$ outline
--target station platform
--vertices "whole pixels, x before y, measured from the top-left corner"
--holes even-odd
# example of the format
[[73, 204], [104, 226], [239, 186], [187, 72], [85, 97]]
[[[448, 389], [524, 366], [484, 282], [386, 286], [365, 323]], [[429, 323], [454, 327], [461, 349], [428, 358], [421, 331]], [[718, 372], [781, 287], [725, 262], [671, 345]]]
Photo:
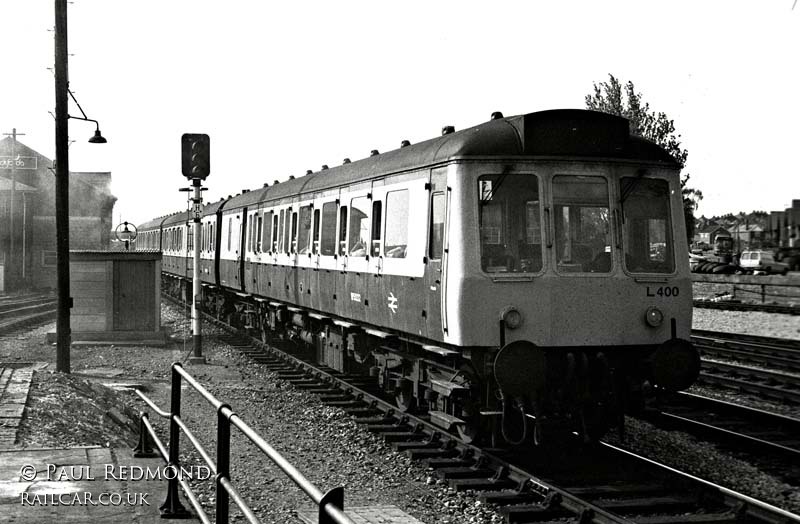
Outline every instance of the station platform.
[[[23, 417], [30, 388], [33, 371], [36, 367], [32, 362], [0, 366], [0, 521], [18, 524], [69, 523], [99, 523], [128, 522], [142, 524], [161, 522], [159, 507], [166, 498], [167, 480], [157, 478], [157, 472], [165, 469], [161, 458], [133, 458], [130, 448], [108, 448], [97, 446], [86, 446], [66, 448], [25, 448], [15, 447], [18, 428]], [[187, 509], [191, 506], [181, 497], [181, 502]], [[155, 472], [146, 479], [144, 472]]]
[[[164, 462], [157, 458], [133, 458], [131, 449], [119, 448], [88, 447], [33, 449], [0, 449], [0, 513], [2, 521], [16, 524], [65, 523], [105, 523], [128, 522], [139, 524], [154, 524], [161, 521], [159, 508], [166, 496], [167, 480], [137, 478], [140, 471], [163, 470]], [[180, 499], [185, 508], [191, 507], [185, 499]], [[197, 522], [197, 519], [185, 519], [181, 522]]]

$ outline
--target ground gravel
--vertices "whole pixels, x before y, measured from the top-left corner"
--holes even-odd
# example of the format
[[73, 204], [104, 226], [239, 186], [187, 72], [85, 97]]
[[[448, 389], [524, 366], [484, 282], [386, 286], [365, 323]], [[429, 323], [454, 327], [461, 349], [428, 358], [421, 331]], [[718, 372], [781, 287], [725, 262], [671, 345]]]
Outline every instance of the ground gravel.
[[615, 435], [609, 434], [605, 441], [630, 450], [638, 454], [685, 472], [800, 515], [800, 486], [788, 484], [728, 452], [684, 432], [662, 430], [647, 422], [626, 416], [626, 436], [623, 442]]
[[753, 311], [731, 311], [700, 308], [694, 308], [692, 325], [694, 329], [710, 330], [715, 331], [800, 340], [800, 315], [794, 315]]
[[[456, 494], [424, 468], [392, 450], [381, 438], [365, 430], [340, 410], [323, 405], [315, 396], [295, 389], [264, 368], [248, 360], [219, 340], [220, 330], [204, 326], [204, 350], [208, 365], [187, 367], [218, 399], [230, 404], [237, 413], [323, 492], [340, 485], [345, 487], [345, 505], [394, 504], [427, 524], [501, 522], [500, 517], [470, 494]], [[20, 445], [31, 446], [51, 445], [56, 439], [59, 445], [128, 445], [135, 436], [130, 423], [130, 412], [145, 408], [132, 394], [104, 388], [103, 383], [132, 381], [142, 384], [147, 393], [163, 407], [168, 405], [170, 363], [186, 360], [191, 351], [190, 327], [183, 310], [169, 305], [162, 307], [162, 321], [173, 337], [166, 348], [89, 347], [72, 349], [72, 377], [50, 372], [48, 367], [36, 373]], [[756, 468], [684, 433], [660, 431], [642, 422], [629, 419], [627, 444], [635, 451], [795, 512], [800, 511], [798, 487], [785, 485]], [[296, 523], [296, 509], [311, 506], [306, 496], [245, 438], [233, 431], [231, 477], [263, 522]], [[41, 361], [54, 367], [55, 349], [42, 341], [51, 324], [22, 334], [0, 338], [0, 361]], [[213, 457], [217, 418], [211, 405], [185, 388], [182, 416]], [[753, 324], [781, 325], [770, 334], [785, 328], [784, 315], [740, 313], [744, 317], [733, 320], [727, 311], [696, 310], [696, 327], [719, 330], [721, 325], [729, 326], [731, 331], [750, 332]], [[214, 494], [212, 482], [193, 482], [205, 508], [213, 514]], [[200, 463], [184, 437], [181, 444], [185, 464]], [[166, 424], [151, 413], [150, 417], [164, 441], [168, 435]], [[114, 407], [121, 413], [122, 424], [105, 414]], [[789, 327], [798, 339], [797, 318], [792, 316]], [[89, 431], [90, 423], [80, 424], [80, 420], [105, 421]], [[234, 523], [242, 517], [232, 510]], [[48, 422], [60, 417], [64, 422]], [[703, 318], [707, 312], [716, 318]], [[76, 409], [58, 409], [75, 405]]]
[[[491, 523], [503, 521], [492, 509], [480, 503], [474, 495], [453, 492], [429, 471], [394, 451], [377, 436], [356, 425], [343, 411], [325, 406], [314, 396], [296, 389], [219, 341], [220, 329], [204, 325], [204, 352], [208, 365], [185, 366], [213, 394], [231, 406], [262, 437], [323, 492], [342, 485], [345, 490], [345, 507], [392, 503], [425, 523]], [[54, 324], [0, 339], [0, 361], [49, 363], [45, 368], [35, 373], [25, 420], [17, 444], [24, 447], [94, 445], [129, 448], [136, 440], [135, 412], [146, 408], [133, 394], [111, 389], [102, 384], [129, 382], [141, 384], [147, 395], [164, 408], [169, 406], [169, 370], [172, 362], [185, 361], [191, 352], [190, 324], [181, 309], [168, 304], [162, 307], [162, 323], [172, 336], [167, 348], [97, 346], [72, 348], [71, 376], [53, 372], [56, 349], [43, 343], [45, 334]], [[297, 509], [312, 507], [312, 502], [265, 456], [234, 429], [231, 447], [231, 479], [264, 523], [298, 523]], [[216, 417], [213, 407], [188, 388], [183, 390], [182, 417], [211, 455], [215, 457]], [[215, 502], [213, 480], [192, 482], [206, 511], [213, 516]], [[185, 465], [202, 463], [185, 436], [181, 436], [182, 461]], [[150, 413], [150, 418], [164, 443], [169, 439], [167, 422]], [[232, 505], [232, 522], [244, 520]], [[120, 413], [118, 423], [106, 413], [111, 411]]]

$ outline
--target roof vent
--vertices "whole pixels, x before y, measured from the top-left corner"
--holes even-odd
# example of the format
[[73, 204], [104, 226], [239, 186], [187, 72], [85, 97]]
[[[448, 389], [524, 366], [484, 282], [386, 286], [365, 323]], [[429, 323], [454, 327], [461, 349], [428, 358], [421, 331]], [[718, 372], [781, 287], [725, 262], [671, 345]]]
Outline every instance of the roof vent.
[[380, 154], [378, 150], [376, 149], [372, 149], [370, 153], [370, 156], [376, 156]]
[[455, 130], [454, 126], [443, 126], [441, 134], [444, 135], [451, 134], [455, 132]]
[[402, 147], [400, 148], [406, 147], [410, 145], [410, 142], [407, 140], [402, 140], [400, 147]]
[[491, 120], [501, 119], [504, 118], [503, 115], [503, 113], [499, 111], [496, 111], [491, 114]]
[[249, 193], [250, 190], [248, 189], [243, 189], [242, 192], [242, 194]]
[[279, 181], [278, 180], [274, 180], [273, 185], [278, 185], [279, 183]]
[[294, 180], [295, 178], [295, 176], [294, 175], [290, 175], [289, 178], [289, 180]]
[[310, 175], [314, 172], [313, 171], [309, 169], [306, 171], [306, 175]]
[[267, 186], [268, 188], [269, 184], [265, 182], [262, 187], [266, 188]]
[[348, 158], [344, 158], [343, 163], [343, 164], [347, 164], [351, 163], [351, 160]]
[[232, 197], [232, 195], [228, 195], [228, 199], [231, 199]]
[[329, 168], [327, 164], [323, 164], [321, 168], [322, 170], [326, 170], [329, 169]]

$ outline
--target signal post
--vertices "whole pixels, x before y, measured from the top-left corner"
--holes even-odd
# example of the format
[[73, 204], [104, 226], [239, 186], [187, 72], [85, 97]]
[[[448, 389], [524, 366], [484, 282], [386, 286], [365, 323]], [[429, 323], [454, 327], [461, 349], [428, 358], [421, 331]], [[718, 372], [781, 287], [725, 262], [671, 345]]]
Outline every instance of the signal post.
[[200, 257], [202, 202], [202, 183], [210, 172], [210, 140], [208, 134], [182, 134], [182, 174], [192, 182], [193, 196], [192, 200], [193, 230], [193, 268], [192, 307], [191, 311], [193, 336], [193, 354], [189, 359], [189, 363], [205, 364], [206, 360], [202, 353], [201, 326], [200, 314], [201, 296], [200, 273]]

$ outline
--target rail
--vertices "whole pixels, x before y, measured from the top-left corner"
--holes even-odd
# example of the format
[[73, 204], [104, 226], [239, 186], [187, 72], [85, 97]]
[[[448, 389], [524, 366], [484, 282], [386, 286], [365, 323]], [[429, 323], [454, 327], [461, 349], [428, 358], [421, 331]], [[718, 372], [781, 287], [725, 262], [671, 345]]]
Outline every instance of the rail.
[[[319, 508], [318, 524], [355, 524], [344, 512], [344, 487], [337, 487], [323, 493], [273, 448], [232, 410], [231, 406], [217, 399], [178, 363], [173, 363], [171, 370], [171, 385], [170, 412], [164, 411], [142, 392], [136, 389], [137, 395], [159, 416], [170, 420], [169, 450], [159, 439], [150, 422], [146, 412], [140, 413], [140, 440], [134, 451], [134, 457], [147, 457], [160, 456], [176, 474], [164, 475], [168, 480], [167, 497], [160, 507], [162, 518], [184, 518], [189, 514], [178, 499], [178, 484], [182, 488], [201, 521], [210, 524], [210, 520], [185, 479], [176, 472], [182, 471], [179, 459], [179, 436], [183, 432], [215, 475], [215, 515], [217, 524], [228, 524], [229, 518], [230, 500], [235, 503], [248, 521], [255, 524], [260, 522], [236, 489], [230, 478], [230, 448], [231, 426], [235, 427], [254, 444], [298, 486]], [[215, 408], [217, 415], [217, 438], [216, 461], [212, 458], [180, 417], [182, 380], [187, 383]], [[150, 439], [156, 444], [158, 455], [153, 452]]]

